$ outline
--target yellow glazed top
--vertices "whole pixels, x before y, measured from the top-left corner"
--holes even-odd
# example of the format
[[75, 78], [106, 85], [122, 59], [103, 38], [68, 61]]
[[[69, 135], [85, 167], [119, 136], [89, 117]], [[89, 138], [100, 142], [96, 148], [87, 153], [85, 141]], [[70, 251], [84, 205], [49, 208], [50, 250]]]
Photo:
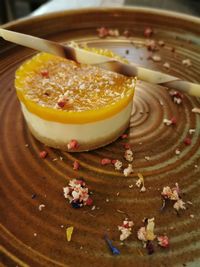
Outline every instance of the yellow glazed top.
[[[67, 123], [84, 123], [96, 121], [104, 119], [114, 115], [127, 106], [132, 99], [134, 91], [135, 82], [134, 78], [130, 78], [89, 65], [81, 65], [63, 58], [44, 53], [39, 53], [31, 59], [22, 64], [20, 68], [16, 72], [15, 85], [18, 97], [28, 110], [33, 113], [46, 120]], [[100, 50], [99, 53], [113, 57], [113, 53], [106, 50]]]

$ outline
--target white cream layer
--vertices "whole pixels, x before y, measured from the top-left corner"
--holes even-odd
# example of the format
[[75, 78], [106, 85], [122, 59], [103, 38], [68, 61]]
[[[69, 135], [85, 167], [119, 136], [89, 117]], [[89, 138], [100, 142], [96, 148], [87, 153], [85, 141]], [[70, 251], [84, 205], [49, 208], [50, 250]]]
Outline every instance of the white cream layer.
[[21, 102], [22, 111], [27, 122], [32, 128], [36, 132], [42, 137], [59, 142], [63, 144], [67, 144], [70, 140], [75, 139], [80, 143], [84, 142], [82, 143], [92, 142], [99, 139], [103, 138], [103, 139], [107, 136], [114, 135], [129, 119], [131, 114], [132, 108], [132, 100], [125, 108], [118, 113], [113, 116], [106, 119], [90, 123], [80, 124], [72, 124], [62, 123], [50, 121], [43, 119], [36, 115], [28, 111], [24, 104]]

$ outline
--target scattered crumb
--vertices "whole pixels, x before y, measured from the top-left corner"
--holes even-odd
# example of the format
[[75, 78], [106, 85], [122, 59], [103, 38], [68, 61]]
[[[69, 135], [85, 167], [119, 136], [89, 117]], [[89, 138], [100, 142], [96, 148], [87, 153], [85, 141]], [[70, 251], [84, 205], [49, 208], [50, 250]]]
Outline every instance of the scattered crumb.
[[192, 109], [192, 112], [195, 113], [200, 114], [200, 108], [195, 107], [195, 108]]
[[173, 201], [175, 202], [173, 206], [173, 208], [177, 211], [179, 211], [181, 209], [186, 209], [185, 204], [186, 204], [181, 198], [180, 193], [180, 189], [178, 183], [176, 183], [174, 188], [170, 188], [169, 186], [163, 187], [163, 192], [162, 190], [161, 195], [163, 198], [163, 205], [162, 210], [165, 206], [165, 201], [168, 200]]
[[122, 136], [121, 134], [121, 139], [127, 139], [128, 138], [128, 134], [123, 134]]
[[173, 102], [179, 105], [180, 104], [182, 103], [183, 98], [183, 94], [182, 94], [179, 92], [174, 90], [170, 90], [169, 93], [172, 98]]
[[163, 67], [169, 70], [170, 68], [170, 63], [166, 62], [163, 64]]
[[186, 66], [186, 67], [190, 67], [192, 64], [190, 59], [184, 59], [183, 61], [182, 59], [182, 64]]
[[125, 149], [130, 149], [131, 147], [132, 146], [128, 143], [124, 143], [123, 146]]
[[133, 189], [133, 184], [129, 185], [130, 190], [132, 187]]
[[184, 139], [184, 144], [187, 145], [191, 145], [192, 140], [188, 137]]
[[163, 59], [160, 58], [162, 57], [158, 55], [154, 55], [150, 57], [152, 58], [151, 59], [155, 62], [159, 62]]
[[45, 206], [44, 204], [40, 204], [38, 207], [39, 211], [43, 211], [41, 210], [46, 207]]
[[44, 150], [45, 151], [41, 151], [39, 154], [40, 158], [45, 159], [47, 157], [48, 153], [48, 152]]
[[68, 144], [67, 146], [68, 150], [76, 150], [79, 146], [78, 141], [74, 139], [72, 139]]
[[165, 46], [165, 42], [163, 40], [159, 40], [158, 43], [158, 45], [162, 47]]
[[121, 170], [121, 169], [123, 165], [121, 161], [117, 160], [116, 160], [114, 164], [115, 170]]
[[166, 126], [174, 125], [178, 122], [177, 121], [175, 117], [173, 117], [169, 120], [170, 119], [164, 119], [163, 122]]
[[29, 144], [25, 144], [25, 147], [29, 147]]
[[192, 214], [190, 214], [190, 218], [194, 218], [194, 215]]
[[148, 40], [145, 42], [146, 48], [147, 46], [148, 51], [154, 52], [158, 50], [159, 50], [155, 41], [156, 40]]
[[144, 178], [142, 174], [140, 173], [136, 174], [138, 175], [138, 180], [136, 181], [136, 185], [139, 189], [140, 187], [140, 192], [145, 192], [146, 190], [144, 183]]
[[73, 208], [79, 208], [83, 206], [92, 206], [93, 202], [92, 197], [91, 199], [89, 191], [84, 180], [80, 179], [71, 179], [68, 186], [63, 188], [64, 196], [67, 200], [68, 199]]
[[148, 38], [152, 36], [154, 32], [152, 28], [150, 27], [146, 27], [144, 30], [144, 36]]
[[195, 129], [189, 129], [189, 133], [191, 136], [194, 132], [195, 134]]
[[107, 203], [110, 201], [107, 197], [106, 200]]
[[93, 205], [91, 209], [92, 211], [96, 209], [96, 208], [95, 204], [94, 207]]
[[133, 153], [131, 149], [127, 149], [125, 152], [124, 157], [128, 162], [132, 162], [133, 160]]
[[176, 149], [175, 152], [176, 155], [178, 155], [182, 152], [178, 149]]
[[126, 218], [123, 222], [122, 226], [118, 226], [118, 230], [121, 232], [120, 237], [120, 241], [124, 241], [126, 239], [130, 236], [132, 232], [132, 228], [134, 224], [133, 221], [130, 221]]
[[156, 237], [156, 235], [154, 233], [154, 229], [155, 225], [154, 218], [150, 218], [152, 219], [145, 219], [144, 222], [145, 225], [142, 227], [140, 227], [137, 233], [137, 235], [138, 239], [142, 241], [144, 245], [145, 248], [147, 245], [148, 240], [149, 241], [153, 241]]
[[37, 233], [32, 234], [34, 235], [35, 238], [37, 235]]
[[97, 31], [98, 35], [100, 38], [104, 38], [110, 36], [117, 37], [121, 34], [119, 34], [119, 30], [117, 29], [111, 29], [104, 27], [100, 27], [102, 28], [98, 28]]
[[145, 158], [144, 156], [145, 160], [149, 161], [150, 160], [150, 156], [145, 156]]
[[80, 166], [79, 162], [75, 160], [73, 163], [73, 169], [75, 170], [79, 170]]
[[101, 165], [107, 165], [112, 163], [112, 160], [107, 158], [103, 158], [101, 161]]
[[124, 36], [127, 38], [131, 36], [131, 32], [128, 30], [124, 30], [123, 35]]

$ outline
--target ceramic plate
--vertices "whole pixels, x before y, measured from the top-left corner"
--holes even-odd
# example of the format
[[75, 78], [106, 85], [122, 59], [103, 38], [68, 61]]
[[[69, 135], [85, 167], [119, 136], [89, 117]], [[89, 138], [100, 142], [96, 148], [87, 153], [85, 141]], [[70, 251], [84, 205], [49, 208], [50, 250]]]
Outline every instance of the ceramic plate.
[[[34, 139], [24, 122], [13, 84], [15, 70], [22, 62], [34, 54], [34, 51], [0, 40], [0, 123], [0, 257], [2, 266], [102, 266], [200, 266], [200, 232], [199, 228], [200, 182], [200, 115], [191, 111], [195, 107], [200, 108], [200, 102], [197, 98], [184, 95], [180, 104], [175, 103], [168, 89], [138, 81], [127, 139], [119, 139], [110, 145], [92, 152], [71, 154], [48, 148]], [[6, 28], [61, 42], [72, 40], [92, 46], [112, 49], [115, 52], [140, 65], [165, 72], [193, 82], [200, 82], [199, 70], [200, 62], [200, 19], [157, 10], [126, 8], [124, 9], [91, 9], [58, 13], [23, 20], [8, 24]], [[74, 210], [63, 196], [63, 187], [68, 185], [69, 179], [83, 177], [93, 194], [94, 208], [86, 207]], [[155, 239], [154, 244], [155, 253], [150, 256], [137, 237], [137, 231], [143, 224], [142, 219], [155, 217], [155, 235], [168, 235], [171, 245], [166, 249], [159, 247]], [[161, 192], [164, 186], [175, 187], [175, 182], [179, 184], [187, 209], [180, 211], [178, 215], [173, 208], [173, 203], [169, 203], [161, 213]], [[134, 154], [133, 166], [134, 172], [126, 178], [121, 171], [115, 171], [113, 165], [102, 166], [100, 162], [103, 157], [122, 160], [124, 168], [129, 164], [123, 158], [125, 149], [123, 144], [130, 144]], [[134, 222], [131, 236], [122, 244], [119, 239], [118, 227], [126, 217]], [[145, 27], [153, 27], [154, 33], [151, 38], [157, 42], [161, 40], [165, 43], [159, 42], [157, 51], [153, 53], [146, 48], [147, 38], [143, 35]], [[99, 38], [96, 29], [103, 26], [119, 29], [120, 37]], [[114, 246], [120, 250], [120, 255], [113, 256], [103, 238], [106, 233], [113, 242]], [[144, 175], [146, 192], [141, 192], [135, 184], [138, 172]], [[71, 241], [67, 241], [65, 229], [72, 225], [74, 229]], [[166, 126], [162, 120], [176, 117], [176, 126]], [[40, 159], [39, 152], [45, 149], [49, 153], [47, 159]], [[74, 171], [72, 165], [75, 160], [80, 162], [80, 171]], [[160, 56], [160, 61], [156, 62], [151, 59], [153, 55]], [[187, 67], [181, 61], [189, 59], [191, 66]], [[131, 33], [129, 38], [124, 36], [124, 29]], [[189, 138], [191, 144], [185, 145], [185, 138]], [[167, 62], [170, 66], [169, 70], [162, 65]], [[46, 206], [41, 210], [38, 209], [41, 204]], [[192, 134], [190, 129], [195, 129]]]

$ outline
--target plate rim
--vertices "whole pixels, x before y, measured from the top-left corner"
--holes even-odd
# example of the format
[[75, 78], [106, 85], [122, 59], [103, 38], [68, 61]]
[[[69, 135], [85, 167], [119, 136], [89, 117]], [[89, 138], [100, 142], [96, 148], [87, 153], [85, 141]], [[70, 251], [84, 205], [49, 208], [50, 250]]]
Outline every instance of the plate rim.
[[1, 25], [2, 28], [6, 28], [7, 29], [12, 28], [12, 26], [14, 26], [23, 25], [24, 23], [32, 21], [33, 22], [37, 21], [36, 22], [48, 19], [55, 18], [59, 16], [65, 16], [74, 14], [79, 15], [77, 14], [82, 14], [96, 12], [98, 11], [102, 13], [107, 12], [114, 11], [118, 12], [129, 11], [141, 13], [147, 13], [153, 15], [157, 14], [163, 16], [168, 16], [172, 18], [176, 18], [190, 22], [192, 22], [200, 25], [200, 18], [196, 16], [183, 13], [169, 10], [165, 10], [157, 8], [144, 7], [124, 6], [122, 7], [93, 7], [87, 8], [89, 7], [78, 9], [73, 9], [61, 11], [51, 12], [41, 15], [24, 17]]

